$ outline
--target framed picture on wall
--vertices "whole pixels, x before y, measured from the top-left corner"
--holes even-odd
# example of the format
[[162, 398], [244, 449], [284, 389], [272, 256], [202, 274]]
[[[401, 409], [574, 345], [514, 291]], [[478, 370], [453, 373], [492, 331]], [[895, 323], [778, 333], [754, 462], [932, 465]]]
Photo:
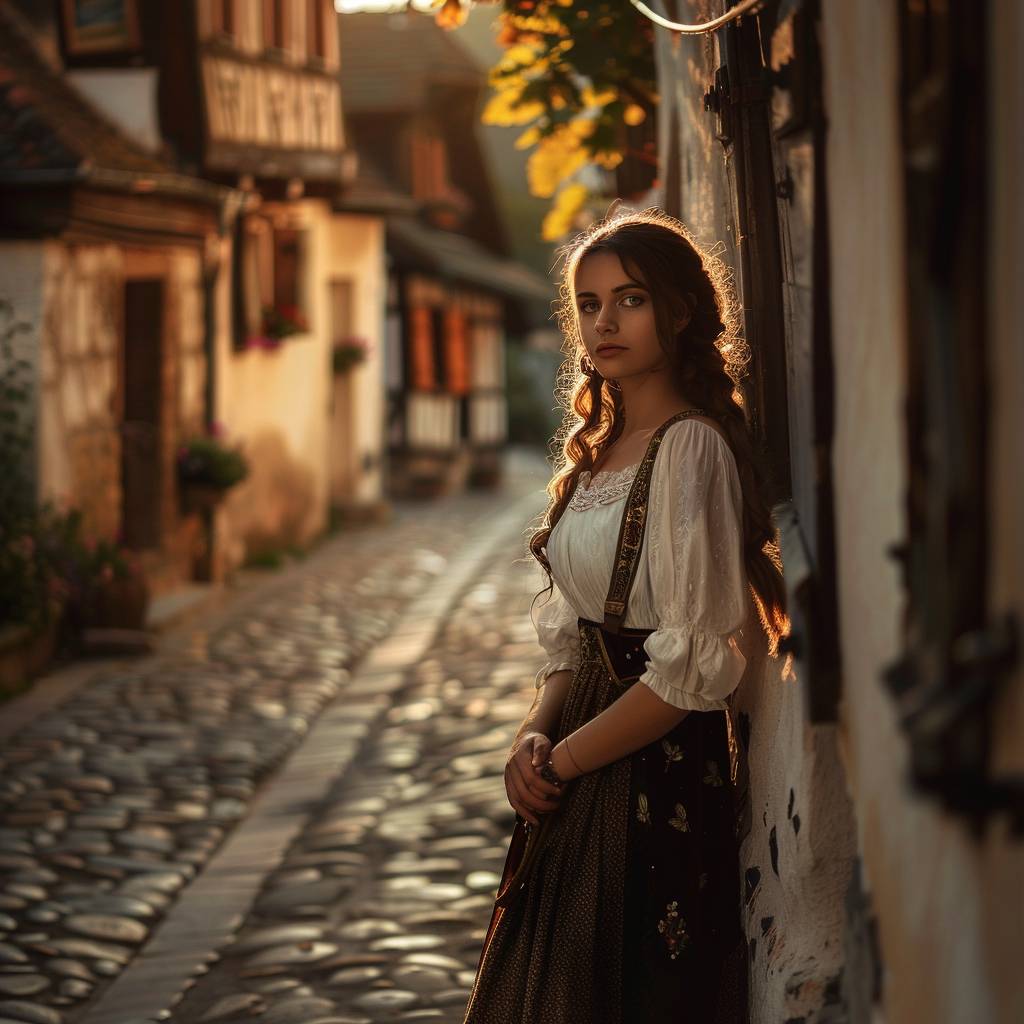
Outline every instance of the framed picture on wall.
[[69, 56], [77, 56], [138, 50], [140, 43], [137, 6], [136, 0], [61, 0], [62, 24], [66, 51]]

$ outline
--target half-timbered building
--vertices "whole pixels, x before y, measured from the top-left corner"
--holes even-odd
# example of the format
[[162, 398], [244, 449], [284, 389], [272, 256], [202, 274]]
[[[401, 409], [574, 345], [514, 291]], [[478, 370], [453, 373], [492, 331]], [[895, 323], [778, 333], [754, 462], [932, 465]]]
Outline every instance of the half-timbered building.
[[513, 260], [479, 136], [479, 112], [485, 75], [455, 41], [429, 18], [411, 11], [392, 14], [343, 14], [341, 81], [346, 103], [346, 121], [364, 173], [411, 201], [405, 210], [392, 209], [386, 216], [388, 271], [386, 326], [387, 449], [392, 493], [432, 493], [465, 485], [492, 485], [501, 474], [501, 453], [506, 440], [505, 347], [511, 339], [546, 321], [554, 291], [547, 279]]

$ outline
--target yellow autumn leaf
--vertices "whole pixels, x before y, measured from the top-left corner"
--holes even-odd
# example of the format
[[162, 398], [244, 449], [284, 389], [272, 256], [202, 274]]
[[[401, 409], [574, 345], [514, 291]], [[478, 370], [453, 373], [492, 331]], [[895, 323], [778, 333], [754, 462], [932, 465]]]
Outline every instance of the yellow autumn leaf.
[[534, 63], [538, 57], [538, 52], [534, 47], [524, 44], [518, 44], [510, 47], [505, 51], [498, 63], [497, 67], [503, 70], [512, 70], [520, 66], [528, 66]]
[[603, 150], [593, 155], [593, 162], [605, 169], [612, 170], [622, 163], [624, 155], [620, 152]]
[[646, 112], [639, 104], [629, 104], [625, 109], [623, 113], [623, 119], [627, 125], [636, 126], [642, 124], [646, 119]]
[[560, 183], [574, 174], [587, 163], [589, 156], [582, 143], [594, 130], [594, 122], [576, 119], [564, 125], [556, 132], [540, 140], [527, 162], [527, 173], [529, 189], [532, 195], [543, 197], [553, 196]]
[[565, 35], [569, 31], [566, 25], [554, 17], [541, 14], [527, 15], [517, 14], [511, 16], [514, 27], [519, 31], [544, 33], [552, 35]]
[[581, 97], [583, 108], [594, 107], [603, 107], [617, 98], [618, 92], [615, 88], [609, 87], [597, 93], [591, 85], [587, 85], [581, 92]]
[[[579, 212], [583, 207], [589, 194], [587, 187], [577, 183], [564, 186], [558, 193], [552, 207], [546, 214], [542, 223], [541, 234], [544, 241], [556, 241], [569, 233]], [[645, 807], [647, 799], [642, 797]]]
[[507, 88], [497, 93], [488, 100], [481, 115], [482, 123], [504, 126], [522, 125], [534, 120], [544, 112], [544, 106], [539, 100], [516, 105], [521, 93], [521, 88]]
[[516, 149], [523, 149], [528, 148], [536, 143], [541, 138], [539, 127], [531, 126], [516, 139], [514, 144]]
[[435, 9], [440, 8], [435, 15], [435, 21], [440, 27], [451, 30], [458, 27], [464, 23], [468, 14], [468, 7], [463, 7], [461, 0], [436, 0], [431, 6]]

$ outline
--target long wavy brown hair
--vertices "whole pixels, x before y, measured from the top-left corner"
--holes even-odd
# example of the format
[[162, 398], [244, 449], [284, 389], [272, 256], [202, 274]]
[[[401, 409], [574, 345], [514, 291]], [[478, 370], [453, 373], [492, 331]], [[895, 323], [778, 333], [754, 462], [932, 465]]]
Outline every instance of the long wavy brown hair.
[[[622, 211], [598, 221], [557, 250], [563, 264], [556, 315], [563, 338], [562, 352], [566, 357], [557, 374], [555, 396], [565, 415], [550, 445], [556, 452], [553, 476], [546, 488], [550, 501], [527, 545], [548, 576], [548, 586], [533, 598], [554, 589], [546, 546], [551, 531], [566, 508], [581, 472], [591, 469], [623, 432], [625, 416], [620, 392], [597, 372], [583, 345], [575, 296], [575, 276], [582, 258], [595, 252], [611, 252], [618, 256], [626, 272], [645, 285], [651, 296], [661, 349], [665, 352], [672, 380], [681, 398], [705, 410], [721, 425], [735, 460], [742, 486], [744, 557], [748, 579], [771, 656], [777, 656], [779, 638], [789, 632], [781, 559], [769, 508], [773, 487], [766, 459], [754, 446], [740, 386], [751, 353], [740, 335], [741, 314], [733, 295], [731, 270], [713, 251], [704, 251], [682, 223], [654, 207], [639, 211]], [[679, 332], [672, 327], [688, 309], [691, 318]]]

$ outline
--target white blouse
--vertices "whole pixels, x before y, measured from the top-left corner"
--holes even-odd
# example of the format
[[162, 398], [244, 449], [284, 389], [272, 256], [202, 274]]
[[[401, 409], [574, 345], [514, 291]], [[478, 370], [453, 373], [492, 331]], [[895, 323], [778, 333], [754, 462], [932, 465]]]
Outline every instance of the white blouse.
[[[756, 610], [749, 590], [743, 557], [742, 522], [742, 489], [734, 457], [724, 438], [711, 426], [691, 417], [673, 423], [665, 432], [653, 466], [645, 532], [623, 626], [655, 630], [645, 639], [646, 669], [638, 679], [668, 703], [685, 710], [723, 709], [745, 670], [746, 660], [738, 642]], [[534, 624], [548, 660], [536, 674], [537, 688], [550, 673], [579, 666], [578, 615], [601, 623], [625, 500], [640, 462], [618, 471], [599, 471], [591, 485], [588, 471], [582, 472], [571, 500], [550, 535], [546, 546], [555, 590], [541, 601]]]

